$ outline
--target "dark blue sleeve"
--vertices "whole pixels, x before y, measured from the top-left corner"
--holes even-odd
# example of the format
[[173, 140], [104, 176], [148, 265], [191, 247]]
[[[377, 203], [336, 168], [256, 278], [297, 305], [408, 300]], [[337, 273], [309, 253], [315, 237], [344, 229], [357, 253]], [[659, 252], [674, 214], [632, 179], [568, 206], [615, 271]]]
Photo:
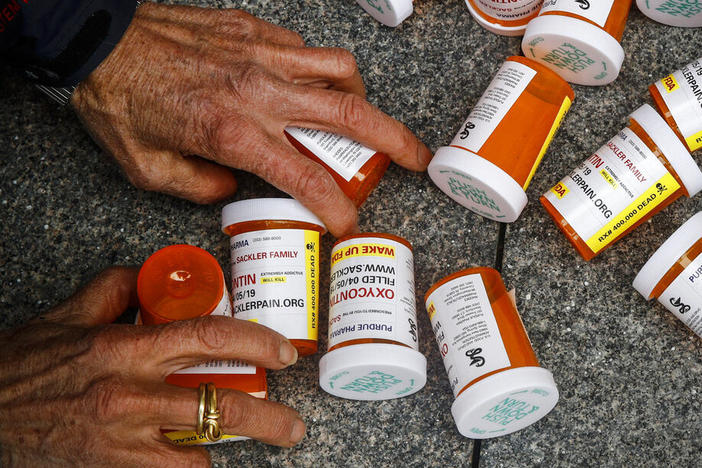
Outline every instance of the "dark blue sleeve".
[[30, 79], [38, 83], [53, 86], [68, 86], [77, 84], [85, 78], [107, 57], [129, 26], [137, 5], [136, 0], [0, 0], [0, 59], [19, 69]]

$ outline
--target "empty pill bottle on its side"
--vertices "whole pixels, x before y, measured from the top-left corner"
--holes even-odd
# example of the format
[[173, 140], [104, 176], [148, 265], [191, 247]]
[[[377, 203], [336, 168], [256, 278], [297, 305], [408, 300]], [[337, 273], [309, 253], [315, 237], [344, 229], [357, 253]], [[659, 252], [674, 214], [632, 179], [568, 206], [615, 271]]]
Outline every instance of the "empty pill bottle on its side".
[[527, 58], [515, 56], [507, 59], [497, 73], [450, 144], [438, 149], [428, 168], [429, 176], [440, 189], [461, 205], [487, 218], [502, 222], [514, 222], [527, 204], [526, 191], [552, 139], [574, 98], [573, 90], [566, 81], [544, 66]]
[[455, 399], [451, 409], [458, 430], [464, 436], [477, 439], [491, 438], [516, 432], [536, 422], [550, 412], [558, 402], [559, 394], [551, 372], [540, 366], [513, 300], [507, 292], [499, 272], [491, 268], [479, 267], [463, 270], [445, 277], [433, 285], [425, 294], [425, 304]]
[[[702, 91], [702, 57], [649, 86], [649, 91], [658, 110], [668, 124], [691, 152], [702, 148]], [[700, 5], [702, 13], [702, 2]]]
[[702, 337], [702, 211], [692, 217], [681, 226], [661, 245], [641, 269], [635, 278], [633, 284], [634, 288], [647, 300], [654, 298], [700, 337]]
[[693, 196], [702, 190], [702, 173], [691, 155], [659, 114], [650, 105], [645, 104], [630, 115], [628, 125], [541, 197], [541, 202], [558, 227], [585, 260], [590, 260], [681, 196]]
[[568, 0], [545, 0], [538, 16], [529, 23], [523, 37], [522, 48], [524, 55], [545, 65], [571, 83], [594, 86], [605, 85], [615, 80], [619, 74], [625, 55], [621, 43], [632, 0], [602, 0], [585, 2]]

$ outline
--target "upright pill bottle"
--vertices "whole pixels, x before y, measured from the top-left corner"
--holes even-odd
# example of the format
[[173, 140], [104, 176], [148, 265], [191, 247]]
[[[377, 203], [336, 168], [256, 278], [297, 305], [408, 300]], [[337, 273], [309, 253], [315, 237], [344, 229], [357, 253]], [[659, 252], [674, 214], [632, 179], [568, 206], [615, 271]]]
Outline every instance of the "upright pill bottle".
[[332, 176], [342, 190], [353, 202], [357, 207], [361, 206], [371, 192], [378, 184], [389, 165], [390, 159], [387, 155], [375, 151], [364, 146], [359, 143], [342, 136], [319, 130], [292, 127], [288, 127], [285, 131], [288, 139], [295, 148], [306, 156], [322, 165]]
[[428, 173], [435, 184], [450, 197], [467, 208], [490, 219], [502, 222], [512, 222], [516, 220], [527, 203], [526, 190], [539, 164], [574, 97], [573, 89], [556, 74], [538, 63], [526, 58], [514, 56], [505, 61], [449, 146], [439, 148], [428, 167]]
[[413, 4], [412, 0], [356, 0], [359, 5], [370, 15], [378, 21], [387, 26], [396, 27], [412, 14], [413, 10]]
[[647, 300], [654, 298], [702, 338], [702, 212], [698, 212], [686, 222], [665, 241], [641, 269], [634, 280], [633, 285], [638, 292]]
[[665, 120], [690, 151], [694, 151], [702, 147], [702, 57], [679, 70], [649, 86], [649, 91], [659, 111]]
[[540, 0], [513, 0], [509, 1], [501, 0], [465, 0], [466, 5], [473, 18], [484, 28], [493, 33], [506, 36], [519, 36], [523, 34], [528, 22], [538, 14], [542, 1]]
[[658, 113], [650, 105], [645, 104], [630, 115], [629, 124], [621, 131], [541, 197], [540, 201], [561, 230], [585, 260], [589, 260], [678, 198], [683, 195], [692, 197], [702, 189], [702, 173], [690, 154]]
[[558, 402], [559, 394], [551, 372], [540, 367], [521, 319], [513, 301], [509, 296], [499, 273], [491, 268], [479, 267], [460, 271], [443, 278], [432, 286], [425, 295], [425, 304], [455, 398], [451, 410], [459, 432], [464, 436], [476, 439], [485, 439], [513, 433], [534, 423], [550, 412]]
[[575, 84], [596, 86], [609, 84], [617, 78], [625, 56], [624, 51], [620, 44], [631, 5], [632, 0], [544, 0], [539, 16], [529, 23], [523, 37], [522, 48], [524, 55], [538, 61], [559, 74], [568, 81]]
[[317, 350], [319, 310], [319, 253], [320, 237], [326, 230], [322, 222], [311, 212], [296, 200], [279, 198], [263, 198], [240, 201], [226, 205], [222, 212], [222, 231], [230, 237], [233, 306], [235, 318], [250, 320], [273, 329], [288, 338], [301, 356], [313, 355]]
[[[216, 259], [205, 250], [189, 245], [171, 245], [157, 251], [146, 260], [139, 271], [137, 283], [137, 293], [140, 307], [138, 321], [148, 325], [162, 324], [211, 315], [232, 316], [232, 309], [222, 271]], [[219, 388], [235, 389], [259, 398], [267, 398], [266, 371], [234, 360], [223, 361], [212, 361], [178, 371], [165, 378], [167, 383], [183, 387], [198, 388], [200, 383], [212, 382]], [[209, 444], [204, 435], [199, 436], [193, 431], [169, 431], [164, 434], [176, 445]], [[222, 441], [246, 439], [240, 436], [223, 435]]]
[[648, 17], [660, 23], [671, 26], [684, 27], [702, 27], [702, 0], [635, 0], [640, 11]]
[[418, 332], [416, 311], [412, 246], [408, 241], [395, 235], [380, 233], [367, 233], [343, 237], [336, 242], [331, 252], [331, 274], [329, 304], [328, 352], [320, 360], [320, 385], [327, 393], [344, 398], [358, 400], [383, 400], [407, 396], [420, 390], [426, 383], [426, 359], [418, 350]]

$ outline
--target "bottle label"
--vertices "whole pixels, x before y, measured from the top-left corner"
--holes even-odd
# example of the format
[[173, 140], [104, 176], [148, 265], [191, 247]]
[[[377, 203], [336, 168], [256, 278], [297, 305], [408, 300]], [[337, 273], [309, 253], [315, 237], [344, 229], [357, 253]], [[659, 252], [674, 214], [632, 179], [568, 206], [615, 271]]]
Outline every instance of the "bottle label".
[[507, 60], [501, 67], [467, 118], [459, 132], [452, 141], [450, 145], [462, 148], [477, 154], [524, 91], [537, 72], [531, 68], [518, 62]]
[[437, 288], [427, 299], [426, 305], [430, 320], [449, 379], [455, 397], [467, 385], [474, 380], [490, 372], [508, 367], [511, 365], [480, 274], [469, 274], [450, 281]]
[[331, 256], [331, 268], [328, 343], [330, 348], [338, 344], [351, 340], [369, 338], [390, 340], [402, 343], [416, 350], [418, 346], [413, 259], [412, 251], [402, 243], [379, 237], [364, 237], [349, 239], [338, 244], [333, 248]]
[[594, 23], [603, 28], [609, 16], [614, 0], [544, 0], [540, 13], [541, 14], [548, 12], [567, 12], [584, 18]]
[[541, 5], [541, 0], [511, 0], [507, 2], [503, 0], [474, 0], [475, 6], [489, 17], [504, 21], [516, 21], [529, 19], [537, 14]]
[[670, 112], [688, 147], [692, 152], [702, 147], [702, 58], [701, 58], [657, 82], [656, 86]]
[[289, 134], [343, 178], [347, 181], [351, 180], [362, 167], [376, 152], [346, 137], [319, 130], [294, 127], [288, 127], [285, 131]]
[[632, 130], [625, 128], [546, 193], [545, 197], [563, 217], [592, 251], [596, 253], [615, 240], [631, 226], [644, 217], [679, 189], [680, 185], [653, 153]]
[[319, 232], [314, 230], [294, 229], [269, 229], [238, 234], [231, 238], [232, 291], [235, 318], [253, 321], [273, 329], [290, 339], [317, 340], [318, 326], [319, 248]]
[[700, 337], [702, 337], [702, 255], [698, 255], [678, 276], [661, 295], [657, 300], [663, 305]]

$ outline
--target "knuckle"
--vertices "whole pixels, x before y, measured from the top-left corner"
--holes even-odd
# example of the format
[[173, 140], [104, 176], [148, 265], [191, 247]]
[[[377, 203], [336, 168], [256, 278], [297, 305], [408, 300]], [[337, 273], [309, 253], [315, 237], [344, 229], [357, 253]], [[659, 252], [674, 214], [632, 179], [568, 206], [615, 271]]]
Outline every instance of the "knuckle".
[[87, 395], [87, 400], [89, 407], [89, 411], [98, 423], [108, 423], [124, 416], [127, 397], [125, 388], [117, 381], [113, 379], [103, 379], [91, 385], [88, 390]]
[[224, 328], [220, 322], [211, 317], [205, 317], [193, 321], [194, 333], [198, 343], [205, 350], [211, 352], [217, 352], [227, 348], [232, 340], [231, 334]]
[[225, 11], [226, 19], [229, 24], [229, 27], [232, 32], [238, 36], [245, 38], [250, 38], [255, 36], [257, 32], [256, 18], [252, 15], [241, 10], [235, 9], [228, 9], [223, 11]]
[[290, 30], [286, 30], [289, 38], [289, 40], [292, 46], [299, 47], [305, 47], [306, 44], [302, 36], [298, 33]]
[[336, 184], [331, 176], [319, 165], [313, 163], [307, 165], [298, 176], [293, 185], [296, 194], [298, 194], [304, 199], [314, 204], [327, 200], [332, 196], [336, 189]]
[[336, 60], [336, 68], [339, 75], [345, 78], [349, 78], [353, 76], [357, 71], [357, 63], [355, 58], [352, 53], [347, 50], [342, 48], [337, 48], [339, 49], [334, 49], [334, 56]]
[[220, 408], [224, 425], [228, 428], [237, 429], [242, 428], [245, 422], [246, 414], [244, 406], [241, 401], [237, 401], [237, 399], [227, 397], [234, 396], [230, 394], [223, 399]]
[[344, 93], [340, 96], [337, 108], [337, 119], [340, 124], [347, 128], [352, 129], [358, 128], [363, 125], [366, 115], [366, 101], [362, 98], [354, 94]]

